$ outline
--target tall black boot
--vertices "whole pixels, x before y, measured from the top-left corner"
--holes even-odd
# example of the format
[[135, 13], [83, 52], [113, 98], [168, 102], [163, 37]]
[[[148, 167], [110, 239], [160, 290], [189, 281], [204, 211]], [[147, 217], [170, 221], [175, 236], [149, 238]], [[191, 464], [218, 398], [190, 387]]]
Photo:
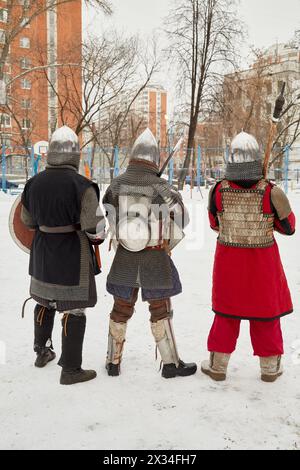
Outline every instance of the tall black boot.
[[82, 362], [82, 353], [86, 322], [86, 318], [84, 314], [80, 315], [65, 314], [62, 321], [62, 353], [58, 364], [62, 367], [60, 383], [64, 385], [69, 385], [81, 382], [85, 382], [94, 379], [97, 375], [94, 370], [84, 370], [81, 368]]
[[55, 314], [55, 309], [49, 309], [38, 304], [37, 304], [34, 311], [34, 351], [38, 354], [35, 362], [35, 366], [39, 368], [45, 367], [47, 363], [55, 359], [56, 356], [54, 350], [53, 352], [52, 336]]

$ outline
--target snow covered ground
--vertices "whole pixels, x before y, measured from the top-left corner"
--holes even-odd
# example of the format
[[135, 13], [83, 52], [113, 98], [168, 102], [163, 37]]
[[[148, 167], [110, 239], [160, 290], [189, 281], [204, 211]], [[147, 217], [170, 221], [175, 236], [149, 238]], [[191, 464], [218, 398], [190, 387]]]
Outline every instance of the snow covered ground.
[[[19, 250], [10, 239], [7, 224], [8, 216], [13, 197], [0, 193], [0, 261], [0, 398], [0, 449], [248, 449], [300, 449], [300, 330], [299, 297], [300, 288], [299, 231], [294, 238], [277, 237], [295, 303], [295, 314], [282, 320], [286, 343], [285, 374], [274, 384], [262, 383], [259, 378], [258, 359], [253, 357], [248, 332], [248, 323], [244, 321], [237, 350], [231, 360], [227, 382], [218, 385], [199, 372], [194, 377], [163, 380], [158, 371], [160, 362], [155, 362], [155, 349], [150, 330], [147, 306], [139, 302], [136, 313], [129, 325], [121, 376], [117, 378], [107, 377], [104, 367], [107, 341], [108, 316], [113, 301], [105, 290], [105, 281], [112, 257], [107, 244], [102, 249], [104, 272], [97, 279], [99, 300], [95, 309], [89, 311], [84, 352], [84, 366], [97, 369], [98, 378], [89, 383], [66, 387], [59, 385], [60, 368], [53, 362], [41, 371], [34, 367], [32, 314], [34, 303], [29, 303], [24, 321], [21, 317], [21, 306], [28, 293], [28, 256]], [[206, 192], [204, 202], [195, 190], [192, 202], [192, 210], [198, 234], [198, 240], [190, 238], [174, 251], [174, 259], [181, 273], [184, 289], [183, 294], [174, 300], [175, 329], [181, 357], [186, 361], [200, 361], [206, 358], [206, 339], [213, 318], [210, 307], [212, 262], [216, 235], [209, 230], [206, 218]], [[57, 314], [54, 336], [55, 351], [60, 355], [60, 322]], [[290, 198], [297, 215], [300, 208], [300, 195], [292, 192]], [[188, 190], [185, 195], [186, 201], [190, 203]]]

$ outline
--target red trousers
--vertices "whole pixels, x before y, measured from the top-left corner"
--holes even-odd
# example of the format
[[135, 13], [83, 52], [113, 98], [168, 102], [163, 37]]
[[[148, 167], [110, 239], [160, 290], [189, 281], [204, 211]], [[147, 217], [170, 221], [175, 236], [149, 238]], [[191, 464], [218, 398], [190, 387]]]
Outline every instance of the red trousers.
[[[258, 321], [250, 320], [250, 330], [251, 340], [255, 356], [266, 357], [280, 355], [284, 354], [283, 342], [280, 319], [277, 319], [272, 321]], [[241, 319], [232, 319], [228, 317], [223, 317], [219, 315], [216, 315], [208, 338], [208, 352], [217, 352], [229, 354], [233, 353], [236, 347], [237, 340], [239, 336]]]

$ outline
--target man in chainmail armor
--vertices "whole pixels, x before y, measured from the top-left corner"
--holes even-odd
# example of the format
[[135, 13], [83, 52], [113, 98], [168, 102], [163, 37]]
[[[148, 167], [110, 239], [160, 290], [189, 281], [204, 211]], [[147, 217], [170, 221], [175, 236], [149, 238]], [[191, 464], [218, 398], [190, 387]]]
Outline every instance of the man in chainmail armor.
[[106, 364], [108, 375], [119, 376], [128, 319], [132, 317], [140, 289], [142, 294], [142, 300], [148, 302], [151, 316], [151, 329], [163, 363], [162, 376], [166, 378], [192, 375], [197, 371], [196, 363], [186, 364], [179, 358], [172, 323], [171, 297], [181, 293], [182, 287], [177, 270], [170, 256], [171, 249], [182, 240], [184, 227], [188, 224], [188, 215], [180, 194], [158, 175], [160, 159], [158, 145], [151, 131], [147, 129], [136, 141], [132, 149], [129, 165], [125, 173], [113, 180], [104, 197], [103, 202], [107, 212], [112, 240], [116, 253], [107, 281], [107, 291], [114, 296], [114, 305], [110, 316], [107, 359]]
[[22, 220], [25, 225], [36, 230], [31, 249], [29, 271], [31, 276], [30, 295], [37, 303], [34, 312], [34, 350], [37, 355], [35, 366], [41, 368], [55, 358], [52, 342], [52, 332], [56, 310], [63, 313], [62, 326], [62, 351], [59, 364], [62, 368], [60, 383], [67, 385], [90, 380], [96, 377], [96, 371], [82, 369], [82, 350], [86, 324], [85, 308], [94, 306], [97, 301], [95, 275], [100, 272], [92, 246], [102, 243], [105, 237], [105, 220], [99, 209], [99, 187], [88, 179], [78, 174], [80, 155], [78, 136], [68, 127], [64, 126], [54, 132], [50, 142], [46, 169], [29, 180], [26, 185], [22, 197]]
[[287, 198], [281, 189], [263, 178], [263, 169], [262, 158], [256, 138], [242, 131], [231, 143], [231, 154], [227, 166], [225, 179], [214, 186], [210, 192], [208, 208], [211, 228], [219, 233], [217, 244], [213, 274], [213, 283], [212, 306], [215, 317], [208, 339], [208, 349], [210, 353], [210, 360], [202, 363], [202, 371], [215, 380], [225, 380], [230, 355], [234, 352], [239, 334], [241, 320], [250, 320], [250, 332], [254, 355], [259, 356], [261, 369], [261, 380], [273, 383], [282, 373], [281, 358], [284, 352], [280, 318], [291, 313], [293, 309], [290, 293], [273, 231], [286, 235], [293, 235], [295, 231], [295, 218]]

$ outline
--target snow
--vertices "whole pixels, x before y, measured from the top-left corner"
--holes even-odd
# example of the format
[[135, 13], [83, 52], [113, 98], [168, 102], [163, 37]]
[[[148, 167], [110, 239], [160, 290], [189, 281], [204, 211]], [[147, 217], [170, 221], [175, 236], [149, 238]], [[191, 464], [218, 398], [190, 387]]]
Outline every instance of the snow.
[[[194, 377], [163, 380], [159, 372], [159, 362], [155, 362], [155, 350], [150, 328], [147, 306], [139, 301], [135, 314], [129, 325], [121, 376], [117, 378], [108, 377], [104, 368], [107, 342], [108, 319], [113, 299], [105, 292], [105, 282], [113, 254], [108, 252], [108, 242], [101, 249], [104, 267], [102, 275], [97, 277], [99, 304], [87, 313], [88, 317], [83, 366], [97, 369], [98, 378], [88, 383], [67, 387], [59, 385], [60, 368], [53, 362], [41, 370], [33, 367], [34, 355], [32, 350], [33, 328], [32, 314], [34, 305], [32, 301], [27, 306], [25, 319], [21, 320], [21, 306], [28, 293], [28, 256], [19, 250], [10, 239], [7, 224], [9, 211], [14, 198], [0, 192], [1, 252], [0, 282], [1, 288], [0, 321], [0, 449], [255, 449], [300, 449], [300, 400], [299, 377], [300, 370], [299, 263], [298, 250], [300, 239], [299, 231], [294, 238], [277, 236], [295, 304], [295, 314], [282, 319], [286, 345], [286, 354], [284, 359], [285, 373], [275, 384], [267, 384], [260, 381], [258, 359], [252, 356], [247, 322], [243, 322], [238, 348], [231, 360], [227, 382], [215, 383], [199, 371]], [[206, 190], [203, 199], [195, 189], [192, 201], [187, 189], [183, 197], [191, 206], [193, 219], [198, 236], [190, 232], [186, 241], [174, 251], [174, 259], [181, 273], [184, 289], [183, 294], [174, 299], [174, 323], [180, 355], [184, 361], [200, 361], [207, 358], [206, 339], [213, 317], [210, 309], [211, 275], [216, 234], [209, 230], [206, 218]], [[61, 326], [57, 317], [54, 334], [55, 349], [59, 357]], [[300, 209], [300, 194], [292, 193], [290, 198], [296, 212]]]

